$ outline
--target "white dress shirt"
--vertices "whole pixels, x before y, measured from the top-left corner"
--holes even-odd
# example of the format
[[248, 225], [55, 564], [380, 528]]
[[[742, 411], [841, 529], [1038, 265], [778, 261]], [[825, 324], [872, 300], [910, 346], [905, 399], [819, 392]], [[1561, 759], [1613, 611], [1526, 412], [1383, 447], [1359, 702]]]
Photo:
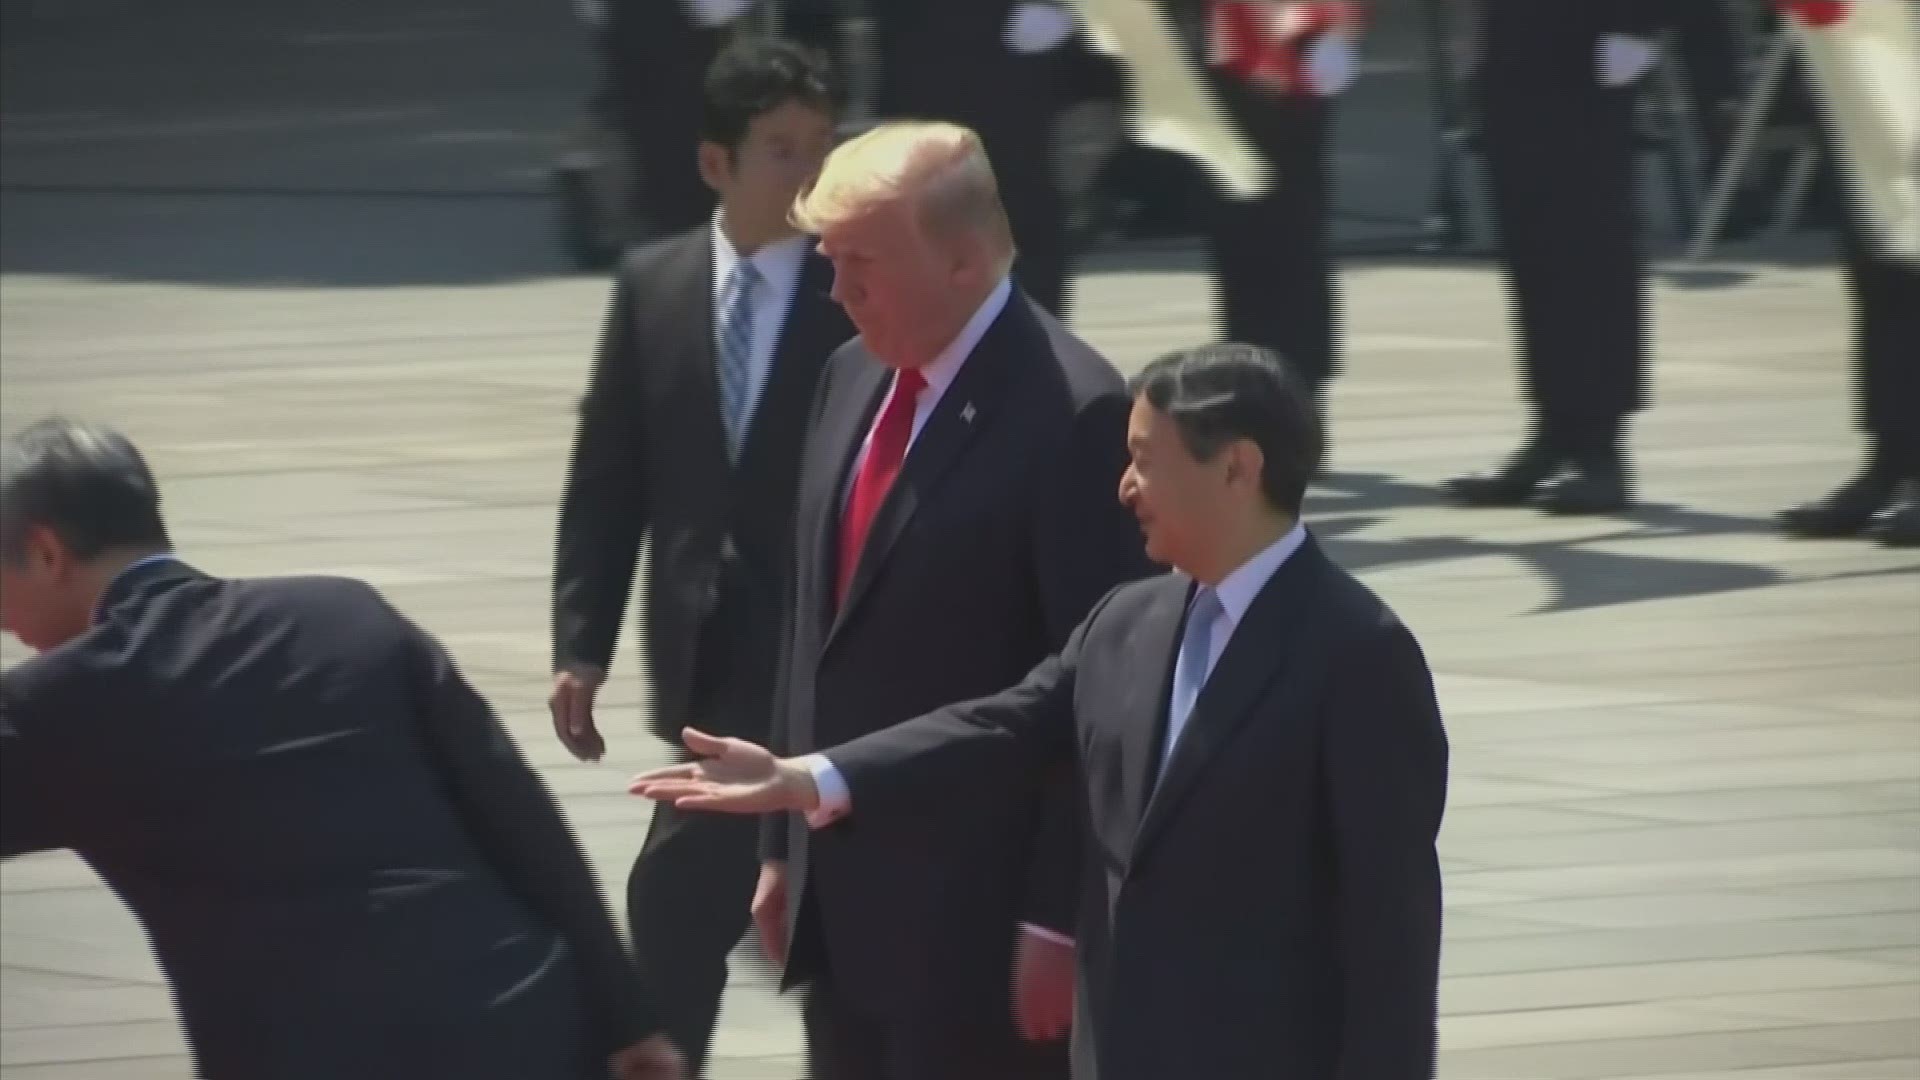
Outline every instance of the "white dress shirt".
[[[764, 245], [747, 259], [762, 278], [754, 294], [751, 310], [749, 380], [743, 404], [745, 418], [741, 431], [750, 431], [755, 410], [767, 382], [776, 348], [796, 291], [806, 252], [813, 238], [802, 234]], [[724, 290], [741, 257], [722, 228], [719, 214], [712, 221], [713, 275], [710, 283], [715, 355], [721, 357], [724, 346], [720, 340], [724, 321]]]
[[[1305, 528], [1297, 523], [1287, 533], [1226, 576], [1213, 590], [1220, 603], [1214, 616], [1206, 658], [1206, 669], [1199, 683], [1202, 687], [1223, 654], [1231, 638], [1247, 611], [1274, 574], [1305, 540]], [[1160, 769], [1162, 775], [1190, 715], [1170, 711]], [[1173, 685], [1180, 686], [1185, 676], [1185, 656], [1176, 660]]]

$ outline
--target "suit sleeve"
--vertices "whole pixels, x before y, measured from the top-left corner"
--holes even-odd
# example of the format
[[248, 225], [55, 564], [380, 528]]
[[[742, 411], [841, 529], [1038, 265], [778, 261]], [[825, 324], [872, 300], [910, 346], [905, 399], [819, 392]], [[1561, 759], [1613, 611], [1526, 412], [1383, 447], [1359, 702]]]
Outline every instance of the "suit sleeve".
[[644, 483], [639, 344], [633, 323], [636, 291], [629, 272], [623, 272], [617, 283], [579, 414], [560, 506], [556, 543], [553, 606], [554, 667], [584, 664], [605, 671], [611, 660], [633, 581], [640, 543], [648, 522], [648, 503]]
[[958, 703], [847, 742], [823, 752], [848, 785], [852, 813], [868, 821], [886, 818], [911, 818], [917, 810], [976, 784], [980, 775], [1003, 776], [1008, 764], [1032, 774], [1063, 768], [1075, 772], [1075, 684], [1087, 631], [1097, 617], [1097, 609], [1070, 637], [1064, 648], [1035, 667], [1021, 683], [996, 695]]
[[13, 673], [0, 674], [0, 858], [68, 847], [72, 843], [61, 808], [70, 803], [60, 798], [59, 788], [63, 780], [71, 782], [73, 765], [50, 743], [46, 733], [31, 713], [21, 680]]
[[[1047, 487], [1036, 510], [1034, 573], [1051, 643], [1057, 648], [1099, 598], [1120, 583], [1150, 574], [1138, 525], [1118, 499], [1118, 484], [1127, 464], [1126, 429], [1130, 400], [1118, 391], [1090, 401], [1077, 418], [1057, 477]], [[1084, 844], [1078, 772], [1071, 761], [1063, 761], [1044, 782], [1019, 919], [1071, 938], [1080, 891]]]
[[1332, 823], [1345, 1025], [1336, 1078], [1343, 1080], [1432, 1077], [1435, 1066], [1442, 897], [1436, 845], [1446, 795], [1448, 747], [1427, 664], [1411, 632], [1391, 619], [1335, 664], [1324, 716], [1323, 769]]
[[442, 646], [425, 632], [410, 626], [406, 643], [412, 681], [418, 695], [423, 735], [464, 822], [482, 852], [509, 887], [567, 941], [582, 977], [589, 1024], [599, 1050], [608, 1055], [659, 1030], [657, 1012], [619, 937], [587, 859], [545, 784], [519, 751], [490, 706], [466, 680]]

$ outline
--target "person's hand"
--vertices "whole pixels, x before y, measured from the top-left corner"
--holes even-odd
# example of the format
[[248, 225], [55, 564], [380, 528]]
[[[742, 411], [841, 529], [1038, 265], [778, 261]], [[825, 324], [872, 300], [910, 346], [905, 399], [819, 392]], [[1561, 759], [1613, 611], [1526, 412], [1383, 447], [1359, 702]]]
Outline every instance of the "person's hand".
[[1655, 42], [1641, 37], [1618, 34], [1606, 34], [1601, 37], [1596, 47], [1596, 72], [1599, 83], [1605, 88], [1621, 88], [1635, 83], [1653, 67], [1658, 57], [1658, 48]]
[[611, 1058], [609, 1073], [613, 1080], [685, 1080], [686, 1074], [683, 1058], [665, 1035], [655, 1035], [622, 1049]]
[[1017, 5], [1012, 11], [1003, 32], [1004, 42], [1016, 54], [1029, 55], [1050, 51], [1063, 45], [1071, 36], [1075, 27], [1074, 15], [1058, 3], [1038, 2], [1025, 2]]
[[690, 763], [657, 769], [632, 778], [629, 792], [686, 809], [752, 814], [782, 811], [810, 811], [818, 805], [817, 789], [810, 771], [797, 760], [778, 758], [759, 745], [736, 738], [717, 738], [690, 727], [683, 729], [683, 742], [700, 760]]
[[751, 914], [767, 960], [777, 969], [784, 967], [788, 955], [787, 916], [789, 897], [787, 868], [784, 862], [769, 861], [763, 863], [751, 906]]
[[1023, 928], [1018, 932], [1013, 973], [1013, 1014], [1016, 1027], [1022, 1037], [1033, 1042], [1055, 1040], [1066, 1035], [1072, 1024], [1075, 977], [1074, 947]]
[[568, 751], [580, 761], [598, 761], [605, 752], [605, 743], [596, 727], [593, 712], [594, 701], [597, 691], [604, 680], [604, 673], [584, 666], [572, 666], [556, 672], [549, 703], [556, 734]]
[[721, 27], [744, 15], [752, 6], [752, 0], [683, 0], [684, 8], [690, 20], [700, 27], [708, 29]]

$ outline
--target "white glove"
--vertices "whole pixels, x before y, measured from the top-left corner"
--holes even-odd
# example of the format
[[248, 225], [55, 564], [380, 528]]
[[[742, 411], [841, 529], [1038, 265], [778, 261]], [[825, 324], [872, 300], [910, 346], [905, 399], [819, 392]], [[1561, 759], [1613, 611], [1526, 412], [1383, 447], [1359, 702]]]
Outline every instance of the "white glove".
[[719, 27], [742, 16], [752, 7], [754, 0], [681, 0], [690, 19], [703, 28]]
[[1596, 53], [1598, 82], [1605, 88], [1621, 88], [1634, 83], [1650, 70], [1658, 56], [1657, 47], [1653, 41], [1643, 38], [1618, 34], [1605, 34], [1599, 40]]
[[[1036, 54], [1057, 48], [1067, 41], [1074, 29], [1075, 23], [1072, 14], [1059, 4], [1038, 2], [1026, 2], [1014, 7], [1004, 31], [1004, 40], [1009, 49], [1018, 54]], [[979, 0], [957, 0], [957, 2], [979, 2]]]
[[1308, 48], [1305, 57], [1304, 74], [1308, 89], [1318, 96], [1330, 97], [1345, 91], [1358, 75], [1357, 50], [1350, 35], [1335, 31], [1321, 34]]

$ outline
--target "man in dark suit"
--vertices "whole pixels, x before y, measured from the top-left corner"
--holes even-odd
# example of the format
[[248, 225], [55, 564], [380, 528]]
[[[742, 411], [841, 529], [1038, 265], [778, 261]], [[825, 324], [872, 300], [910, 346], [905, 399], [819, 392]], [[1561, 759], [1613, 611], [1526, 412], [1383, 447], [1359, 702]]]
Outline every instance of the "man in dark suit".
[[1055, 316], [1066, 311], [1069, 272], [1068, 214], [1056, 177], [1056, 126], [1065, 101], [1063, 57], [1055, 52], [1071, 38], [1073, 17], [1057, 4], [1024, 0], [967, 0], [963, 2], [929, 2], [925, 0], [869, 0], [879, 72], [875, 113], [884, 118], [944, 120], [969, 127], [979, 134], [993, 163], [1019, 254], [1013, 274], [1022, 291]]
[[69, 848], [86, 859], [142, 921], [170, 985], [201, 1076], [216, 1080], [416, 1076], [598, 1078], [678, 1077], [681, 1070], [619, 940], [588, 865], [547, 790], [441, 646], [359, 581], [321, 577], [222, 581], [172, 556], [155, 483], [139, 452], [117, 432], [49, 419], [10, 437], [0, 450], [0, 624], [41, 654], [0, 676], [0, 854]]
[[1525, 393], [1532, 411], [1531, 437], [1511, 459], [1492, 472], [1454, 478], [1447, 487], [1456, 500], [1471, 506], [1535, 505], [1551, 513], [1594, 514], [1621, 511], [1631, 499], [1631, 475], [1626, 451], [1627, 419], [1645, 406], [1648, 303], [1641, 220], [1635, 201], [1634, 85], [1653, 61], [1651, 40], [1664, 20], [1653, 0], [1482, 0], [1480, 68], [1477, 79], [1492, 204], [1510, 288]]
[[[699, 166], [722, 200], [716, 219], [684, 234], [635, 250], [623, 267], [584, 401], [559, 517], [554, 600], [556, 731], [575, 756], [597, 760], [604, 747], [591, 710], [614, 649], [644, 536], [650, 539], [645, 648], [655, 729], [670, 741], [685, 723], [707, 724], [747, 737], [766, 739], [802, 435], [815, 383], [829, 353], [853, 335], [845, 315], [829, 296], [831, 269], [786, 218], [796, 193], [832, 145], [833, 118], [824, 69], [816, 56], [789, 43], [742, 37], [717, 56], [708, 79]], [[664, 983], [666, 1027], [699, 1068], [705, 1061], [727, 976], [727, 956], [743, 935], [757, 871], [757, 833], [752, 823], [682, 814], [662, 805], [628, 881], [628, 922], [640, 961]]]
[[[1057, 647], [1102, 592], [1149, 569], [1136, 533], [1108, 495], [1122, 472], [1126, 394], [1117, 371], [1011, 285], [1012, 240], [987, 156], [974, 132], [946, 123], [885, 123], [836, 149], [795, 213], [835, 266], [835, 293], [861, 334], [828, 361], [805, 444], [795, 524], [794, 590], [773, 743], [801, 752], [881, 728], [945, 702], [1003, 686]], [[805, 1013], [813, 1075], [841, 1080], [1006, 1080], [1064, 1075], [1080, 844], [1070, 778], [1008, 777], [928, 818], [926, 831], [852, 830], [811, 837], [799, 820], [769, 819], [755, 919], [791, 983], [810, 983]]]
[[1112, 590], [1054, 655], [1009, 691], [947, 708], [804, 758], [776, 759], [757, 746], [689, 731], [686, 742], [707, 759], [635, 778], [634, 791], [693, 809], [808, 812], [820, 844], [877, 832], [932, 841], [927, 825], [1014, 769], [1029, 775], [1077, 763], [1090, 828], [1080, 914], [1074, 1076], [1079, 1080], [1273, 1076], [1315, 1080], [1429, 1080], [1434, 1074], [1442, 900], [1435, 844], [1445, 801], [1447, 744], [1427, 665], [1412, 634], [1376, 596], [1326, 557], [1297, 521], [1302, 497], [1319, 455], [1309, 390], [1265, 351], [1226, 344], [1162, 358], [1140, 375], [1129, 439], [1134, 460], [1119, 490], [1146, 532], [1150, 552], [1179, 571]]

